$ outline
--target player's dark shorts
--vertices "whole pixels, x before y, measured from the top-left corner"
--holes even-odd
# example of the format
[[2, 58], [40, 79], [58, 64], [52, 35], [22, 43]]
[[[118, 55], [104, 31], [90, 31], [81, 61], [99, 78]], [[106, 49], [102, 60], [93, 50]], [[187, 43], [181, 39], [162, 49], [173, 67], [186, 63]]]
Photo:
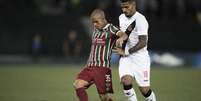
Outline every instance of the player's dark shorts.
[[90, 84], [90, 85], [94, 83], [95, 84], [99, 94], [113, 93], [112, 80], [111, 70], [110, 68], [102, 67], [87, 67], [83, 69], [78, 75], [77, 79], [81, 79], [89, 82]]

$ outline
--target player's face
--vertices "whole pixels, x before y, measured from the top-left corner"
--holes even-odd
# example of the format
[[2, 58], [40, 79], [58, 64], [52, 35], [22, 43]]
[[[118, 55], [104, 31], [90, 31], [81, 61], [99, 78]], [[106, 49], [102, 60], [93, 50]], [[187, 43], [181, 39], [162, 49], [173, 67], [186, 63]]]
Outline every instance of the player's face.
[[92, 17], [92, 22], [95, 28], [99, 29], [99, 30], [103, 29], [104, 26], [105, 28], [106, 22], [104, 18], [98, 18], [94, 17], [93, 19]]
[[121, 9], [124, 14], [128, 17], [131, 17], [136, 11], [135, 7], [135, 3], [133, 2], [129, 3], [131, 2], [123, 2], [125, 3], [121, 3]]

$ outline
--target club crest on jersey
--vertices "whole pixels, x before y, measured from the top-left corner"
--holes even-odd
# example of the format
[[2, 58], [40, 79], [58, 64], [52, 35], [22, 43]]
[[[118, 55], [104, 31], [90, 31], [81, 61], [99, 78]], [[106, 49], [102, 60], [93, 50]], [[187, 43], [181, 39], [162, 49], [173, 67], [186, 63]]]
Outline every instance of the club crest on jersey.
[[133, 29], [131, 24], [130, 26], [129, 24], [128, 31], [132, 31]]
[[94, 40], [94, 44], [97, 45], [105, 45], [105, 39], [101, 38], [97, 38]]

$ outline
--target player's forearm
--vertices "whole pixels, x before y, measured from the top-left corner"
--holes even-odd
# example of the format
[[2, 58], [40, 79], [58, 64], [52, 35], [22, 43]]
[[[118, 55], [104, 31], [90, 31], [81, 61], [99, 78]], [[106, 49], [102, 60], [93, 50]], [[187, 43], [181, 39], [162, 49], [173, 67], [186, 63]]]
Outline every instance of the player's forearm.
[[128, 36], [125, 32], [121, 37], [124, 41], [127, 40]]
[[145, 35], [141, 35], [140, 37], [139, 35], [139, 40], [137, 44], [133, 47], [128, 50], [129, 54], [130, 54], [134, 53], [143, 48], [147, 45], [147, 36]]
[[119, 31], [117, 35], [120, 37], [118, 38], [121, 38], [123, 40], [127, 40], [128, 36], [126, 33]]
[[126, 33], [122, 32], [121, 31], [120, 38], [125, 41], [126, 40], [128, 39], [128, 35]]

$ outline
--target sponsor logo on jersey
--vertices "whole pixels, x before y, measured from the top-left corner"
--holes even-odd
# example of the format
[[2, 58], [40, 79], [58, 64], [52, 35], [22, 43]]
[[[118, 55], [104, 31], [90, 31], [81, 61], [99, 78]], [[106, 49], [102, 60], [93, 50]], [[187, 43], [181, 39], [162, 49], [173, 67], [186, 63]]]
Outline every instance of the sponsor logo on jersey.
[[105, 45], [106, 42], [104, 38], [96, 38], [93, 43], [96, 45]]
[[128, 31], [132, 31], [133, 30], [132, 25], [129, 25], [128, 27]]

